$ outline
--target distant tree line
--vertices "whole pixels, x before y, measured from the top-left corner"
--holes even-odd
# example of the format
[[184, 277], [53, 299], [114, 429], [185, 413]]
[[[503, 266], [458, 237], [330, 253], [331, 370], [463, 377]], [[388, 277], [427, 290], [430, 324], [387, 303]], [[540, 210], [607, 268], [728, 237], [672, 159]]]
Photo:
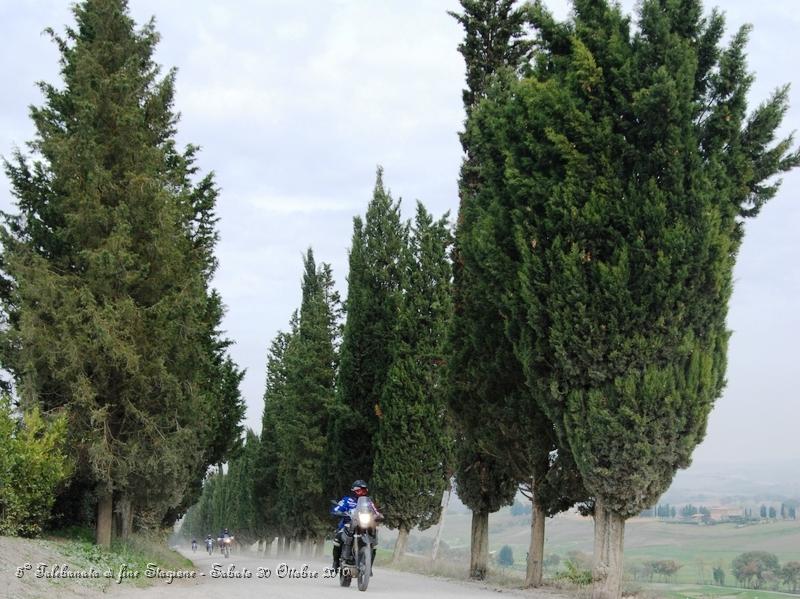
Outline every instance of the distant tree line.
[[198, 537], [225, 525], [244, 542], [258, 542], [267, 553], [285, 554], [298, 545], [306, 552], [320, 552], [332, 527], [329, 501], [347, 493], [354, 478], [369, 480], [373, 496], [386, 516], [386, 524], [400, 532], [394, 555], [402, 555], [411, 528], [427, 528], [439, 521], [442, 501], [452, 470], [451, 457], [453, 438], [444, 401], [445, 341], [451, 306], [449, 249], [453, 241], [446, 218], [435, 220], [419, 202], [413, 221], [402, 221], [399, 204], [385, 187], [381, 168], [364, 218], [355, 217], [349, 264], [346, 312], [335, 289], [330, 265], [317, 263], [311, 249], [304, 256], [299, 309], [291, 316], [288, 332], [279, 332], [269, 347], [261, 435], [249, 431], [242, 454], [229, 461], [227, 472], [216, 472], [207, 482], [199, 502], [190, 508], [182, 525], [184, 536]]
[[[729, 570], [739, 587], [777, 591], [784, 590], [796, 594], [800, 588], [800, 561], [788, 561], [781, 565], [776, 555], [762, 551], [751, 551], [739, 555], [731, 562]], [[672, 581], [683, 565], [673, 560], [655, 560], [636, 563], [630, 567], [630, 571], [635, 580], [652, 582], [657, 579], [666, 582]], [[725, 587], [726, 581], [726, 571], [721, 563], [712, 567], [713, 584]]]

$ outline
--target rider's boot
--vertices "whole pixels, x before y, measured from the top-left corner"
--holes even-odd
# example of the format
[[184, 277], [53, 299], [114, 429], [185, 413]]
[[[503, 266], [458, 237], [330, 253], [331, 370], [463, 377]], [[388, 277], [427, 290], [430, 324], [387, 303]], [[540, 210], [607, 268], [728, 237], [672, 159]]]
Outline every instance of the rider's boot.
[[343, 542], [342, 552], [341, 557], [343, 562], [347, 563], [351, 563], [354, 561], [353, 550], [353, 537], [349, 535], [345, 531]]

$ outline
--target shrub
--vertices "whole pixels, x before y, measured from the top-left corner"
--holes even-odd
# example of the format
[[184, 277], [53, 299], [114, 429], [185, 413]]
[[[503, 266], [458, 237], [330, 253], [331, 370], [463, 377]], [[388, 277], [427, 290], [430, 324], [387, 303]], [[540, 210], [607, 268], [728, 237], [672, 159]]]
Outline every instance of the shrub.
[[14, 416], [9, 396], [0, 396], [0, 535], [38, 536], [48, 518], [59, 486], [68, 478], [71, 468], [64, 448], [66, 435], [66, 420], [63, 416], [51, 421], [46, 420], [36, 407], [19, 420]]
[[500, 550], [497, 557], [497, 563], [502, 566], [512, 566], [514, 562], [513, 552], [510, 546], [504, 545]]
[[586, 569], [583, 567], [576, 561], [571, 558], [565, 561], [566, 570], [557, 573], [554, 578], [557, 580], [564, 580], [580, 586], [585, 586], [591, 584], [592, 580], [592, 573], [590, 569]]

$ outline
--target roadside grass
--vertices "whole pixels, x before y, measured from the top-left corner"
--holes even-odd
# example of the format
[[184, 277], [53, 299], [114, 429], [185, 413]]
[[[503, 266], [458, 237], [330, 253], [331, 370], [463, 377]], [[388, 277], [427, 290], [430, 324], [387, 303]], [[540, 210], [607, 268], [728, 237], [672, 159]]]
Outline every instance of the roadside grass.
[[[674, 560], [683, 566], [669, 582], [679, 584], [711, 584], [714, 566], [723, 566], [729, 583], [734, 581], [730, 566], [733, 559], [744, 552], [758, 550], [776, 554], [781, 563], [800, 559], [800, 521], [774, 521], [739, 527], [732, 523], [708, 526], [667, 522], [651, 519], [634, 518], [626, 524], [624, 557], [626, 571], [631, 573], [637, 565], [650, 560]], [[566, 515], [547, 520], [546, 529], [545, 556], [557, 555], [561, 558], [558, 566], [546, 568], [545, 577], [552, 578], [565, 571], [565, 562], [570, 551], [576, 551], [591, 555], [593, 540], [593, 524], [591, 518], [581, 518], [574, 515]], [[511, 569], [524, 572], [530, 529], [529, 518], [513, 516], [505, 509], [490, 516], [490, 551], [498, 551], [504, 544], [511, 547], [515, 561]], [[470, 515], [448, 514], [442, 539], [450, 548], [465, 551], [469, 545]], [[413, 531], [410, 544], [429, 544], [436, 531], [433, 527], [425, 532]], [[663, 582], [658, 577], [652, 582]], [[387, 544], [391, 546], [391, 536]]]
[[[469, 581], [469, 570], [466, 564], [441, 558], [433, 562], [426, 556], [412, 554], [408, 553], [395, 563], [391, 563], [392, 551], [385, 551], [382, 555], [379, 550], [376, 559], [376, 566], [400, 571], [452, 580]], [[501, 589], [523, 589], [526, 571], [490, 565], [485, 580], [475, 583], [489, 587]], [[573, 583], [568, 580], [556, 580], [545, 578], [542, 589], [549, 590], [567, 590], [573, 593], [585, 587]]]
[[[164, 582], [163, 578], [147, 577], [145, 574], [149, 566], [154, 565], [163, 571], [190, 570], [195, 569], [191, 561], [167, 546], [167, 534], [145, 533], [132, 534], [126, 542], [115, 540], [109, 550], [101, 548], [93, 543], [93, 530], [76, 526], [69, 528], [51, 532], [46, 538], [67, 559], [71, 569], [86, 571], [92, 569], [100, 573], [100, 579], [87, 579], [87, 582], [94, 582], [104, 588], [110, 584], [116, 584], [120, 573], [130, 573], [131, 577], [123, 577], [121, 583], [144, 588], [156, 582]], [[113, 573], [111, 578], [106, 577], [107, 572]]]

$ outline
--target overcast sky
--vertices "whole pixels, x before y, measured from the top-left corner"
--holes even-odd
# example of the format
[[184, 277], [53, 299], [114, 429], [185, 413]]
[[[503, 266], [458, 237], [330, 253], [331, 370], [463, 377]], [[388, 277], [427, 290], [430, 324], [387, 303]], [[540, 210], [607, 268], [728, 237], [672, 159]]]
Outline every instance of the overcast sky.
[[[353, 215], [363, 213], [371, 194], [376, 164], [384, 165], [386, 185], [403, 200], [407, 218], [417, 198], [436, 214], [457, 210], [457, 180], [461, 154], [457, 134], [462, 126], [463, 61], [456, 48], [463, 33], [446, 11], [459, 9], [457, 0], [318, 0], [301, 4], [291, 0], [129, 0], [132, 14], [139, 24], [154, 14], [162, 37], [156, 59], [166, 67], [178, 67], [176, 107], [182, 114], [178, 141], [201, 145], [200, 167], [217, 173], [221, 240], [218, 250], [220, 266], [215, 283], [229, 308], [223, 325], [234, 341], [233, 358], [248, 371], [241, 388], [247, 403], [247, 426], [259, 431], [267, 345], [300, 302], [301, 253], [311, 245], [318, 259], [330, 262], [343, 294]], [[738, 262], [728, 324], [733, 331], [729, 353], [728, 386], [711, 415], [706, 439], [695, 453], [695, 466], [798, 456], [797, 345], [800, 321], [795, 308], [800, 292], [800, 247], [798, 243], [800, 172], [787, 176], [779, 194], [748, 227]], [[58, 52], [41, 30], [50, 25], [60, 32], [72, 19], [66, 0], [0, 0], [1, 79], [0, 92], [0, 153], [6, 156], [34, 135], [27, 105], [42, 103], [36, 80], [58, 83]], [[796, 60], [800, 53], [800, 6], [797, 0], [720, 0], [716, 3], [728, 14], [728, 32], [748, 21], [755, 26], [749, 47], [750, 66], [757, 76], [751, 96], [756, 104], [780, 84], [798, 81]], [[784, 131], [800, 129], [800, 85], [794, 85]], [[12, 205], [7, 178], [0, 176], [0, 210], [10, 210]], [[558, 16], [567, 16], [568, 4], [563, 0], [545, 0]]]

